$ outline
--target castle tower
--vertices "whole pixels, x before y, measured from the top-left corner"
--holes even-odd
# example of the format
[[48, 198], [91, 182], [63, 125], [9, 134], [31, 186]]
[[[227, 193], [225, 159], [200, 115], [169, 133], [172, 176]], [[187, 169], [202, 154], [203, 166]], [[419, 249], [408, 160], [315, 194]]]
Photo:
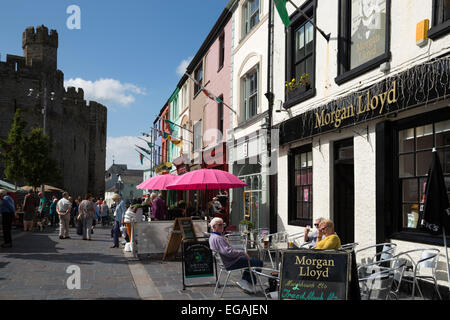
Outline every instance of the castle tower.
[[57, 59], [58, 37], [56, 30], [51, 30], [49, 35], [48, 28], [43, 25], [36, 28], [36, 33], [34, 27], [28, 27], [23, 34], [22, 39], [22, 47], [24, 51], [24, 56], [26, 60], [26, 64], [30, 66], [32, 65], [41, 64], [45, 71], [56, 71], [57, 67]]

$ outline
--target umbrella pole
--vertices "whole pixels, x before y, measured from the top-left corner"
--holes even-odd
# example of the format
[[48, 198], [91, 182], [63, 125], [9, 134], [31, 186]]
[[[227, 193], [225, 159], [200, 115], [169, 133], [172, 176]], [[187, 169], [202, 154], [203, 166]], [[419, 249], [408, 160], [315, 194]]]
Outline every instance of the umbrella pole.
[[447, 272], [448, 278], [449, 292], [450, 290], [450, 270], [449, 263], [448, 250], [446, 238], [445, 228], [443, 225], [443, 237], [444, 243], [446, 254], [446, 258]]

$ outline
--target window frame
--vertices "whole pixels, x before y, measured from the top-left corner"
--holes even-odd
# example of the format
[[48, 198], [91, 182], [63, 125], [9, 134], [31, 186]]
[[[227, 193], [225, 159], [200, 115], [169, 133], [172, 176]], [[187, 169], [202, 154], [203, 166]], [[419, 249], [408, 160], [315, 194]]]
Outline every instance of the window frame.
[[[393, 239], [435, 245], [443, 245], [442, 235], [435, 236], [423, 231], [411, 229], [403, 227], [402, 189], [399, 165], [399, 132], [403, 130], [419, 127], [448, 120], [450, 119], [450, 110], [444, 108], [403, 119], [393, 122], [387, 121], [377, 124], [377, 151], [377, 166], [376, 170], [377, 180], [377, 241], [381, 242], [387, 239]], [[435, 137], [432, 144], [435, 145]], [[437, 147], [438, 153], [441, 148]]]
[[337, 76], [335, 79], [336, 84], [340, 85], [364, 74], [378, 67], [382, 64], [389, 61], [391, 58], [390, 46], [391, 30], [391, 0], [386, 0], [386, 13], [385, 36], [385, 52], [378, 56], [350, 70], [350, 45], [347, 40], [351, 38], [351, 0], [339, 0], [338, 11], [338, 45], [337, 68]]
[[202, 120], [200, 119], [194, 124], [193, 129], [194, 142], [193, 149], [194, 152], [201, 152], [203, 148], [202, 141]]
[[[244, 39], [260, 21], [261, 5], [261, 1], [259, 0], [248, 0], [243, 4], [242, 9], [242, 21], [241, 26], [242, 30], [241, 35], [241, 39]], [[255, 1], [258, 1], [258, 7], [257, 11], [253, 14], [251, 12], [251, 7], [250, 3]], [[252, 17], [254, 16], [256, 15], [258, 19], [253, 26], [250, 26], [250, 22]]]
[[219, 38], [219, 63], [218, 72], [223, 68], [225, 60], [225, 32], [224, 34], [223, 32]]
[[[307, 225], [311, 225], [313, 220], [313, 188], [314, 184], [313, 177], [313, 169], [314, 165], [312, 153], [312, 144], [308, 144], [297, 148], [289, 150], [288, 161], [288, 225], [299, 226], [304, 227]], [[305, 169], [299, 169], [304, 170], [311, 171], [311, 184], [306, 183], [299, 186], [295, 185], [295, 177], [298, 171], [295, 167], [295, 158], [297, 155], [306, 154], [311, 153], [311, 160], [312, 166]], [[305, 186], [309, 186], [310, 192], [308, 195], [308, 200], [306, 203], [310, 204], [309, 208], [309, 212], [306, 218], [297, 218], [297, 206], [298, 202], [305, 202], [304, 200], [299, 201], [297, 198], [298, 194], [298, 188], [304, 188]]]
[[443, 11], [442, 13], [444, 2], [446, 0], [433, 0], [432, 13], [432, 27], [428, 31], [428, 36], [430, 39], [435, 40], [446, 35], [450, 33], [450, 18], [446, 20], [443, 20]]
[[[198, 81], [202, 86], [203, 84], [204, 73], [203, 70], [203, 62], [201, 62], [197, 67], [194, 72], [194, 79]], [[201, 87], [196, 84], [198, 83], [194, 83], [194, 99], [201, 91]], [[200, 70], [201, 72], [201, 77], [202, 78], [198, 79], [198, 74]]]
[[[260, 99], [259, 96], [260, 87], [260, 83], [259, 75], [260, 77], [259, 68], [259, 64], [249, 70], [241, 79], [241, 88], [242, 98], [241, 96], [242, 105], [240, 117], [240, 123], [244, 122], [258, 115]], [[254, 92], [250, 92], [247, 84], [252, 80], [247, 80], [253, 75], [255, 75], [256, 83], [256, 89]], [[256, 107], [255, 114], [250, 114], [249, 106], [249, 102], [251, 98], [256, 98]]]
[[218, 136], [217, 140], [218, 142], [223, 139], [224, 123], [224, 108], [223, 99], [223, 95], [220, 95], [218, 98], [223, 102], [217, 103], [218, 109], [218, 126], [217, 128], [218, 130], [221, 134], [221, 138], [220, 140]]
[[[286, 31], [286, 71], [285, 78], [286, 82], [290, 82], [295, 77], [296, 79], [295, 70], [295, 42], [296, 30], [306, 25], [308, 21], [301, 13], [296, 11], [290, 16], [291, 24]], [[285, 91], [285, 102], [283, 107], [287, 109], [313, 97], [316, 95], [315, 81], [316, 75], [316, 49], [317, 35], [316, 28], [313, 27], [313, 37], [312, 52], [311, 54], [313, 62], [312, 68], [314, 73], [313, 75], [311, 84], [309, 90], [305, 87], [301, 86], [294, 91], [289, 93]], [[302, 5], [300, 9], [307, 15], [315, 21], [317, 20], [316, 10], [317, 4], [316, 0], [312, 0]], [[305, 60], [309, 57], [304, 57], [303, 60]]]

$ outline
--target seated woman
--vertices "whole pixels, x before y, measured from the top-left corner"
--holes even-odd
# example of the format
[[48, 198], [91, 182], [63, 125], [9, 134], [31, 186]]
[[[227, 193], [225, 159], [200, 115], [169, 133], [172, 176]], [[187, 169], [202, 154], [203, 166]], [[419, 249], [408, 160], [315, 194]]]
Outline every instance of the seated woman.
[[[315, 249], [320, 249], [324, 250], [329, 249], [334, 250], [332, 249], [337, 249], [341, 248], [341, 243], [340, 239], [337, 235], [334, 230], [334, 225], [333, 221], [328, 219], [325, 219], [320, 222], [318, 230], [319, 230], [318, 238], [323, 240], [318, 242], [315, 247]], [[321, 239], [323, 235], [325, 238]]]
[[[233, 248], [228, 242], [226, 238], [222, 236], [224, 229], [224, 221], [220, 218], [217, 217], [211, 220], [210, 225], [212, 229], [209, 240], [211, 250], [218, 252], [227, 270], [232, 270], [244, 268], [250, 264], [251, 267], [262, 267], [264, 263], [260, 260], [255, 258], [251, 258], [246, 252]], [[237, 282], [238, 286], [245, 291], [253, 293], [252, 284], [252, 278], [247, 268], [242, 275], [242, 280]], [[253, 283], [256, 284], [256, 279], [252, 273], [253, 279]]]

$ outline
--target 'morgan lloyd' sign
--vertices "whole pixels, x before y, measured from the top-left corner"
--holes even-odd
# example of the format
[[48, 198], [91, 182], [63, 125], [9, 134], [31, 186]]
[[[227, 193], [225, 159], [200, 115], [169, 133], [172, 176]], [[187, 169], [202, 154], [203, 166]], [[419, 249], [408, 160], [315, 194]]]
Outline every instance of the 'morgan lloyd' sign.
[[348, 287], [350, 268], [350, 254], [345, 252], [335, 251], [299, 250], [288, 250], [283, 253], [279, 291], [279, 296], [281, 300], [346, 300], [348, 296]]
[[393, 81], [392, 84], [391, 89], [377, 95], [373, 95], [369, 89], [366, 94], [360, 95], [357, 99], [356, 104], [351, 104], [347, 106], [339, 107], [337, 106], [333, 111], [324, 109], [320, 112], [315, 112], [315, 129], [324, 127], [325, 126], [334, 125], [335, 128], [339, 128], [344, 120], [351, 118], [371, 112], [381, 115], [386, 111], [385, 107], [397, 102], [398, 97], [397, 88], [397, 81]]
[[450, 78], [450, 56], [446, 56], [429, 63], [415, 66], [391, 77], [357, 91], [328, 102], [321, 106], [307, 111], [293, 118], [287, 120], [279, 124], [280, 145], [348, 127], [357, 125], [370, 120], [383, 117], [387, 114], [395, 112], [400, 112], [444, 99], [448, 97]]

